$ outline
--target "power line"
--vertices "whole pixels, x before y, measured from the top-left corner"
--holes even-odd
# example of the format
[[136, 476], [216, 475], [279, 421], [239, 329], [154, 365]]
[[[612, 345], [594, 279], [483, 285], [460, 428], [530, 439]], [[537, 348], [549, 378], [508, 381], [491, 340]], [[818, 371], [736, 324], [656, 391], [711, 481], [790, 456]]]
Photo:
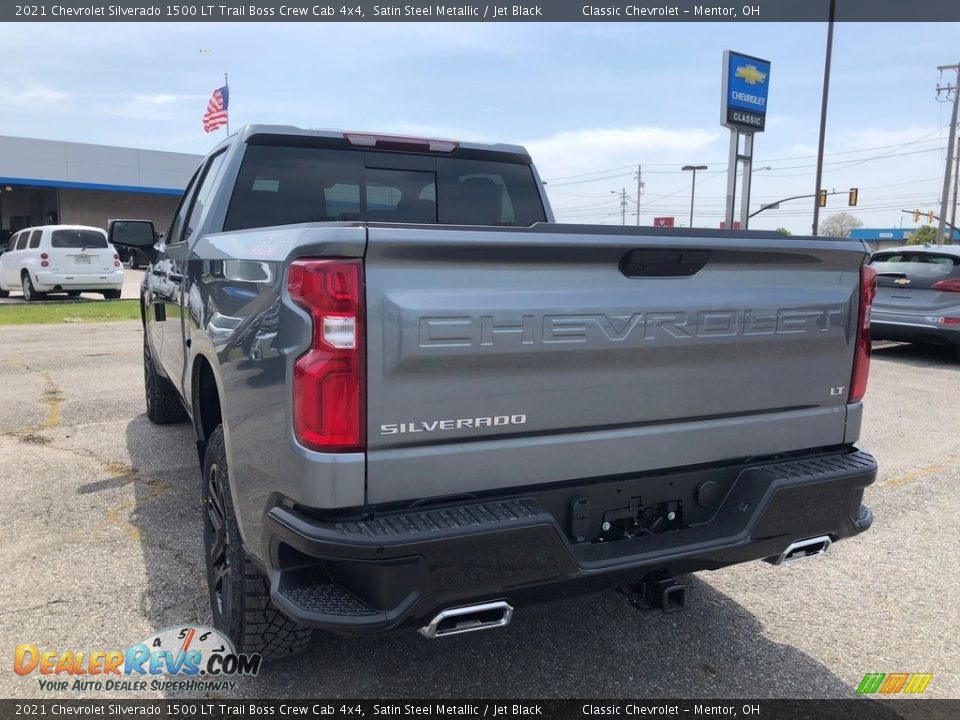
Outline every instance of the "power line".
[[[938, 147], [899, 153], [890, 152], [868, 158], [849, 160], [840, 160], [824, 163], [824, 166], [832, 166], [843, 165], [832, 170], [845, 170], [868, 162], [886, 159], [916, 155], [932, 152], [938, 152], [942, 149]], [[558, 187], [562, 187], [597, 182], [604, 180], [628, 177], [632, 173], [621, 173], [619, 174], [568, 182], [554, 183]], [[815, 164], [803, 164], [770, 169], [771, 177], [782, 178], [806, 176], [807, 173], [788, 175], [780, 175], [775, 173], [785, 170], [801, 169], [815, 167]], [[674, 172], [653, 171], [653, 174], [680, 174], [679, 170]], [[914, 143], [909, 143], [898, 147], [906, 147]]]
[[[942, 151], [942, 141], [938, 138], [929, 141], [930, 136], [941, 132], [944, 127], [939, 127], [916, 139], [905, 143], [877, 146], [824, 154], [831, 157], [883, 150], [893, 149], [891, 153], [885, 153], [867, 158], [835, 161], [824, 165], [848, 164], [852, 167], [870, 161], [886, 157], [898, 157], [892, 153], [898, 150], [924, 142], [938, 142], [938, 147], [916, 152], [925, 152]], [[619, 167], [547, 179], [548, 183], [563, 186], [616, 178], [625, 177], [632, 173], [626, 172], [616, 172], [623, 170], [632, 170], [637, 166], [623, 166]], [[757, 162], [761, 164], [811, 158], [816, 156], [810, 155], [795, 156], [767, 159]], [[773, 170], [797, 169], [817, 166], [816, 163], [777, 168]], [[677, 163], [643, 163], [647, 166], [664, 167], [676, 166]], [[657, 171], [647, 169], [649, 174], [679, 174], [680, 170], [668, 171]], [[725, 161], [716, 161], [708, 164], [726, 166]], [[575, 182], [561, 182], [567, 180], [572, 180], [576, 178], [590, 178]], [[589, 177], [597, 175], [606, 175], [610, 173], [618, 173], [607, 177]]]

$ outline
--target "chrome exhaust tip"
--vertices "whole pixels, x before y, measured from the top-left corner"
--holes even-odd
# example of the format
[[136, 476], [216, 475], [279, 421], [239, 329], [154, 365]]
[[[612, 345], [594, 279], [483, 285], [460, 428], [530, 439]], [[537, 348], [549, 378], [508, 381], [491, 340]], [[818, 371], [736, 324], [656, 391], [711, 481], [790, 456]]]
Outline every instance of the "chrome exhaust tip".
[[468, 606], [443, 610], [434, 617], [429, 624], [419, 629], [420, 634], [427, 638], [431, 639], [506, 626], [511, 621], [514, 608], [505, 601], [495, 601]]
[[791, 543], [781, 555], [777, 557], [773, 564], [777, 565], [790, 564], [797, 561], [820, 556], [824, 554], [830, 546], [832, 541], [829, 536], [820, 536], [801, 540]]

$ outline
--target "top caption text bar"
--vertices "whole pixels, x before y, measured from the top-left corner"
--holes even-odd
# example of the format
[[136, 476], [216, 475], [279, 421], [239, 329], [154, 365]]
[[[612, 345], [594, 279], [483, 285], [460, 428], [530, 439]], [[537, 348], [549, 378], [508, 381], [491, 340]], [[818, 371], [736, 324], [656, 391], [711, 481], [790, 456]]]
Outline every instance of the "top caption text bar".
[[[542, 0], [538, 3], [476, 3], [378, 2], [358, 1], [314, 3], [309, 0], [288, 2], [257, 0], [249, 2], [181, 2], [172, 4], [125, 0], [108, 1], [64, 0], [60, 2], [1, 4], [0, 22], [82, 22], [127, 21], [177, 22], [262, 21], [289, 22], [393, 22], [401, 21], [464, 22], [675, 22], [825, 22], [828, 17], [829, 0], [750, 0], [743, 2], [718, 0], [666, 2], [649, 1], [584, 3], [580, 0]], [[960, 22], [960, 0], [842, 0], [837, 3], [836, 19], [841, 22]]]

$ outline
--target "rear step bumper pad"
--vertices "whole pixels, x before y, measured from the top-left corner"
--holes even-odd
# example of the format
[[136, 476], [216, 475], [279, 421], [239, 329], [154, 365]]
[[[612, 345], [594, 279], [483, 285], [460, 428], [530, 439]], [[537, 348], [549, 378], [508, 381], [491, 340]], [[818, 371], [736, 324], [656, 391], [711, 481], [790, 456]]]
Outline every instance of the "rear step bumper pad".
[[868, 453], [856, 450], [743, 468], [710, 522], [666, 533], [604, 543], [574, 543], [560, 520], [538, 503], [535, 492], [514, 498], [466, 503], [451, 507], [394, 513], [371, 520], [325, 523], [288, 507], [275, 506], [267, 515], [264, 535], [274, 601], [291, 617], [314, 627], [351, 632], [379, 632], [400, 626], [418, 625], [441, 609], [478, 601], [507, 599], [516, 604], [635, 582], [655, 570], [679, 574], [779, 556], [795, 540], [824, 535], [835, 541], [867, 530], [874, 518], [862, 501], [863, 489], [876, 478], [876, 462]]

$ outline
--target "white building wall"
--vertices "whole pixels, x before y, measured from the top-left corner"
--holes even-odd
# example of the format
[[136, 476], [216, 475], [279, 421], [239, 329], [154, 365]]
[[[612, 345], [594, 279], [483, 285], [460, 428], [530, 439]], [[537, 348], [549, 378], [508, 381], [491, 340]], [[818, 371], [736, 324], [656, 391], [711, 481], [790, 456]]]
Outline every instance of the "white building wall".
[[182, 190], [202, 158], [198, 155], [89, 144], [7, 136], [0, 135], [0, 179], [4, 182], [28, 181], [32, 180], [56, 183], [79, 183], [118, 188], [153, 190]]

